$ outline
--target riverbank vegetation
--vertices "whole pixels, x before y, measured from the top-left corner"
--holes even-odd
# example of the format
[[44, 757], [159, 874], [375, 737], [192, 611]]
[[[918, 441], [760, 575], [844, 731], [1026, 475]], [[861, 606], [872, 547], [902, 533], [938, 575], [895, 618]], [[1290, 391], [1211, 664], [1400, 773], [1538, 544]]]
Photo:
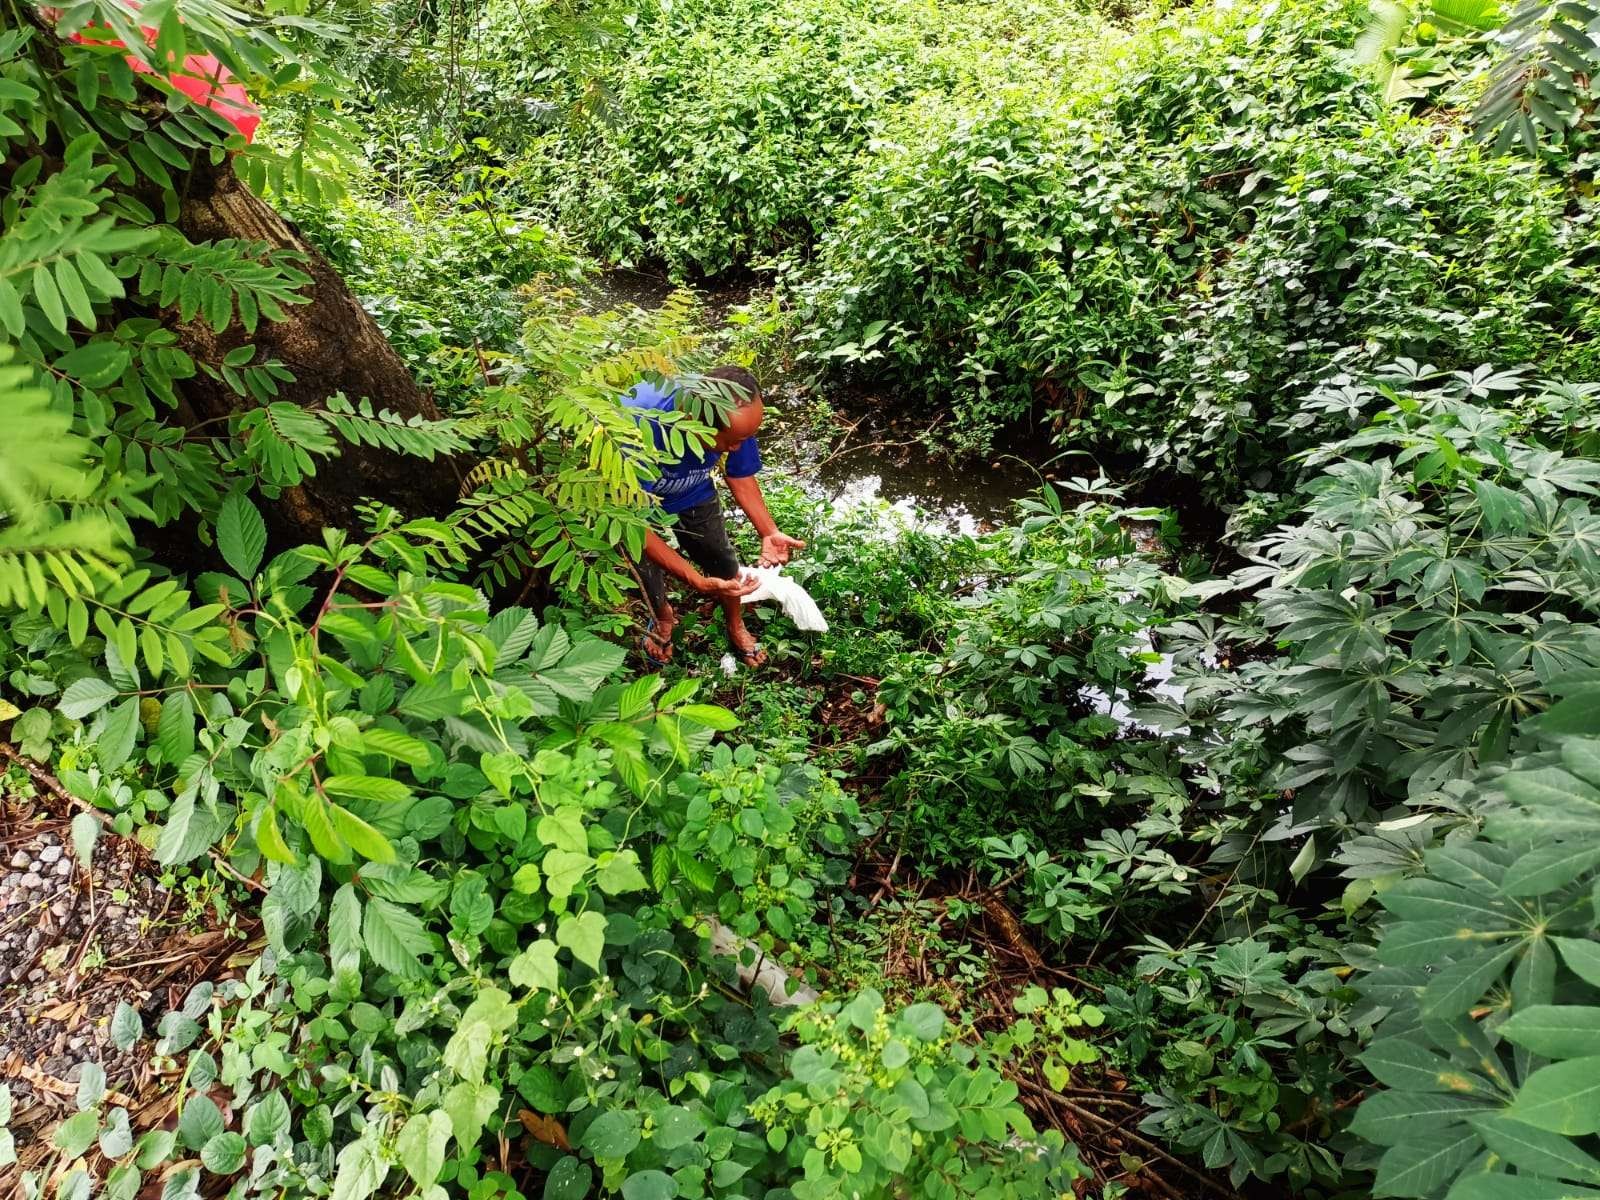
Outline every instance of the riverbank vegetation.
[[[96, 0], [60, 13], [9, 7], [0, 22], [0, 750], [6, 762], [0, 922], [39, 927], [0, 979], [0, 1181], [26, 1197], [587, 1197], [1393, 1196], [1458, 1200], [1600, 1195], [1600, 938], [1600, 427], [1591, 138], [1595, 14], [1584, 6], [1336, 6], [1253, 0], [1201, 7], [825, 0], [252, 9]], [[830, 618], [820, 636], [759, 610], [769, 668], [725, 671], [712, 607], [688, 605], [671, 668], [637, 662], [633, 563], [654, 517], [639, 486], [728, 400], [701, 372], [734, 357], [769, 381], [768, 490], [781, 525], [809, 542], [791, 568]], [[828, 495], [802, 465], [860, 419], [899, 420], [941, 455], [1024, 443], [1042, 477], [1002, 524], [959, 532], [900, 507]], [[96, 881], [107, 858], [135, 866], [205, 948], [130, 957], [96, 934], [128, 895]], [[257, 135], [165, 78], [201, 53], [245, 83], [264, 120]], [[658, 447], [615, 404], [641, 374], [677, 379], [686, 401]], [[71, 846], [71, 904], [35, 906], [38, 829]], [[65, 1022], [60, 1042], [23, 1040], [39, 1022]]]

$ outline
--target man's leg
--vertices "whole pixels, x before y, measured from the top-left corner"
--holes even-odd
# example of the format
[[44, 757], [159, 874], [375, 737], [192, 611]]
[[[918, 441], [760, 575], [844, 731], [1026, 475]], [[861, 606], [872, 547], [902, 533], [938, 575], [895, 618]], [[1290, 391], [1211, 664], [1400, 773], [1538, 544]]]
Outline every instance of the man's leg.
[[672, 653], [672, 637], [678, 618], [666, 595], [666, 576], [663, 568], [648, 560], [642, 560], [637, 566], [646, 606], [654, 620], [654, 626], [643, 635], [651, 643], [648, 656], [662, 662], [670, 661]]
[[[708, 576], [727, 579], [737, 577], [740, 567], [728, 534], [720, 500], [714, 500], [681, 513], [677, 529], [679, 546]], [[767, 659], [743, 621], [743, 606], [738, 598], [723, 598], [721, 602], [731, 644], [738, 656], [750, 666], [761, 666]]]

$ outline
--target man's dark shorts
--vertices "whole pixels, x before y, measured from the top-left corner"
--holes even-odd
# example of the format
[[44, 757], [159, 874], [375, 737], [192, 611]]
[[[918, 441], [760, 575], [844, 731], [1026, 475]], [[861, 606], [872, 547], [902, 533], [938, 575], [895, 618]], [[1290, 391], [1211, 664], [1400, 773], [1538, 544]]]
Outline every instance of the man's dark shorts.
[[[678, 549], [708, 577], [728, 579], [738, 576], [739, 563], [728, 534], [720, 499], [713, 499], [677, 514], [674, 530]], [[639, 563], [639, 572], [652, 610], [659, 613], [667, 602], [666, 588], [667, 576], [664, 569], [647, 559]]]

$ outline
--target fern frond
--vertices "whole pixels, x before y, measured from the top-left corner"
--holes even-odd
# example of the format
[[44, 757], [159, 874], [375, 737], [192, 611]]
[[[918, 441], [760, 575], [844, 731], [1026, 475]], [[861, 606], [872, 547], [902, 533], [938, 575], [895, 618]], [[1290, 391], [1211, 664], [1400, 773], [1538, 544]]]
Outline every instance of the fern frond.
[[33, 526], [11, 526], [0, 530], [0, 606], [37, 610], [45, 607], [54, 591], [72, 597], [90, 594], [117, 576], [119, 566], [128, 556], [116, 525], [101, 516], [94, 514], [60, 520], [45, 519]]
[[466, 475], [463, 480], [460, 493], [461, 498], [465, 499], [486, 485], [496, 480], [526, 478], [528, 473], [521, 465], [507, 458], [496, 457], [484, 460], [473, 467]]
[[1588, 104], [1589, 81], [1600, 74], [1600, 50], [1590, 32], [1600, 26], [1600, 8], [1588, 0], [1561, 0], [1560, 4], [1534, 0], [1518, 9], [1505, 26], [1506, 54], [1493, 70], [1490, 83], [1473, 118], [1480, 140], [1492, 141], [1497, 151], [1506, 152], [1518, 147], [1531, 155], [1538, 154], [1544, 140], [1560, 145], [1581, 120]]
[[71, 410], [55, 407], [47, 390], [36, 385], [34, 373], [26, 366], [13, 362], [14, 346], [0, 344], [0, 503], [15, 522], [26, 523], [33, 521], [46, 500], [79, 498], [84, 491], [90, 446], [86, 439], [73, 435]]
[[170, 228], [140, 260], [136, 288], [138, 296], [159, 307], [176, 306], [181, 320], [188, 321], [200, 315], [218, 334], [228, 328], [236, 317], [246, 331], [253, 333], [263, 317], [272, 322], [285, 319], [285, 307], [309, 303], [309, 297], [299, 293], [312, 278], [300, 268], [304, 258], [293, 250], [237, 239], [224, 239], [207, 243], [193, 243]]
[[432, 461], [435, 457], [456, 453], [466, 448], [467, 443], [459, 432], [457, 422], [449, 419], [429, 420], [415, 415], [407, 420], [388, 410], [375, 410], [369, 398], [364, 398], [354, 404], [340, 392], [326, 399], [323, 414], [329, 425], [351, 444], [371, 446]]

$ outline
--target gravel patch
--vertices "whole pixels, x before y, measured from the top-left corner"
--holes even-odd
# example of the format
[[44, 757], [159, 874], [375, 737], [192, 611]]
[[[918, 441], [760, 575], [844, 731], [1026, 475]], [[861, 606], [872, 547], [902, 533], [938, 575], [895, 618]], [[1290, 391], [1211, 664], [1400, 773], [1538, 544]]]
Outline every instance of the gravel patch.
[[172, 933], [167, 918], [172, 898], [142, 867], [137, 847], [119, 838], [104, 835], [93, 848], [92, 876], [80, 870], [67, 843], [68, 823], [57, 818], [8, 821], [0, 837], [6, 868], [0, 872], [0, 1077], [5, 1077], [20, 1111], [37, 1106], [68, 1111], [73, 1100], [59, 1085], [74, 1085], [83, 1062], [99, 1061], [116, 1088], [127, 1089], [136, 1083], [142, 1048], [119, 1053], [109, 1039], [109, 1020], [119, 1001], [146, 1008], [152, 997], [155, 971], [143, 972], [137, 967], [142, 953], [158, 947]]

